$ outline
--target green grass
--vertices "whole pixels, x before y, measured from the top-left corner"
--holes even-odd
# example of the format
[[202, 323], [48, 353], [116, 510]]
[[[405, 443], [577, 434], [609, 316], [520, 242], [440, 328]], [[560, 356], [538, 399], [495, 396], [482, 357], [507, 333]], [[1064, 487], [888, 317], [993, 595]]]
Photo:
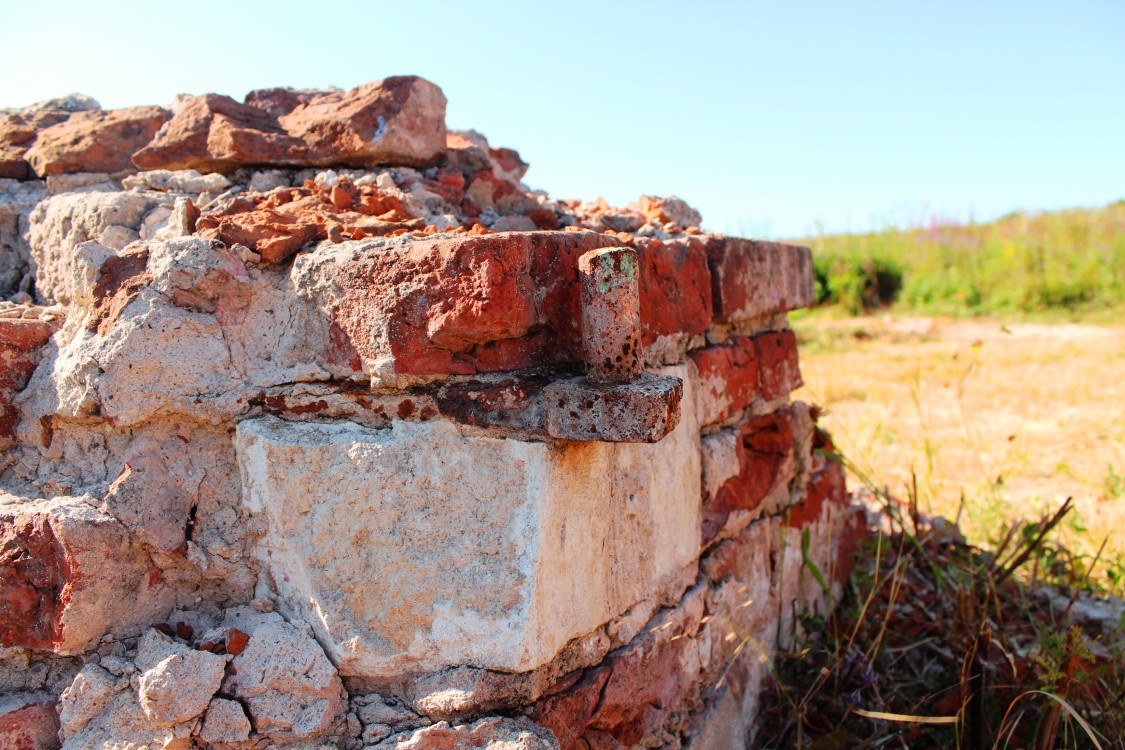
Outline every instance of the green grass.
[[1074, 318], [1111, 320], [1125, 310], [1125, 200], [1097, 209], [1078, 209], [1036, 214], [1015, 213], [986, 224], [940, 224], [918, 229], [892, 229], [866, 234], [826, 235], [799, 240], [812, 247], [819, 304], [840, 306], [850, 314], [892, 305], [899, 311], [933, 315]]

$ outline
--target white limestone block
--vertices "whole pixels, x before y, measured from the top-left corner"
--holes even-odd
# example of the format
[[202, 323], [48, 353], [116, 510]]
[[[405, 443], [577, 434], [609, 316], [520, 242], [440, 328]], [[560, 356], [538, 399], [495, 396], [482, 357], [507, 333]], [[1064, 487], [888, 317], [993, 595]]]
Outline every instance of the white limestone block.
[[662, 371], [685, 379], [683, 419], [671, 434], [655, 445], [559, 441], [552, 444], [462, 435], [454, 423], [397, 423], [385, 431], [348, 424], [291, 423], [270, 416], [240, 423], [236, 439], [246, 507], [266, 528], [257, 553], [284, 611], [308, 622], [342, 675], [376, 678], [466, 664], [502, 671], [525, 672], [551, 660], [567, 642], [624, 613], [697, 563], [700, 529], [700, 457], [694, 391], [686, 366]]

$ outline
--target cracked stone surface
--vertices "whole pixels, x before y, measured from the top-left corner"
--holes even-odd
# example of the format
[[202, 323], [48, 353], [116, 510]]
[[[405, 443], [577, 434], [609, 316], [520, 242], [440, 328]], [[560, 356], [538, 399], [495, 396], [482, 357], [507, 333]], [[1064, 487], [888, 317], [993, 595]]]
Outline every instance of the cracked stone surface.
[[107, 110], [85, 95], [60, 97], [0, 116], [0, 744], [24, 750], [506, 748], [736, 747], [752, 725], [764, 672], [757, 661], [734, 660], [733, 631], [753, 633], [767, 648], [788, 643], [795, 611], [822, 611], [829, 600], [796, 551], [808, 533], [811, 557], [837, 595], [860, 529], [813, 407], [788, 401], [801, 376], [786, 312], [814, 301], [809, 249], [713, 234], [683, 198], [645, 195], [630, 204], [556, 199], [523, 183], [528, 163], [474, 131], [446, 129], [443, 91], [424, 79], [403, 75], [345, 90], [260, 89], [239, 100], [216, 94], [182, 97], [168, 106]]

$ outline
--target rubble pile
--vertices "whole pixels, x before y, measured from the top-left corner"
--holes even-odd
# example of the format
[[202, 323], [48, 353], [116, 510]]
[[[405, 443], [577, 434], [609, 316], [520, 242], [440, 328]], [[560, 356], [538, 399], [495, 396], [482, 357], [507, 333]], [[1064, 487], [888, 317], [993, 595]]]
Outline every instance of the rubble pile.
[[791, 639], [799, 611], [823, 611], [840, 589], [857, 526], [828, 436], [815, 427], [816, 410], [788, 398], [801, 378], [787, 312], [813, 302], [812, 260], [807, 248], [707, 234], [698, 213], [680, 199], [643, 196], [630, 206], [554, 199], [521, 183], [528, 164], [474, 132], [447, 131], [441, 89], [417, 77], [396, 77], [347, 90], [263, 89], [240, 102], [215, 94], [180, 98], [171, 106], [104, 111], [89, 97], [70, 96], [0, 115], [0, 624], [0, 745], [21, 748], [294, 749], [736, 747], [750, 744], [766, 653]]

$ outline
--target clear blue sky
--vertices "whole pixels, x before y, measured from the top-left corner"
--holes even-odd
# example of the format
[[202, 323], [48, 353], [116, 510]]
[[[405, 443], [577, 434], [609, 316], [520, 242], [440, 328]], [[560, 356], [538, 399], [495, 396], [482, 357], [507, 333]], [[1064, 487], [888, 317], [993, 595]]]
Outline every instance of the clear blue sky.
[[707, 228], [758, 236], [796, 236], [822, 225], [832, 231], [928, 221], [930, 216], [987, 219], [1011, 211], [1098, 205], [1125, 198], [1125, 3], [1120, 0], [807, 2], [559, 2], [254, 2], [195, 0], [184, 2], [4, 2], [0, 6], [4, 43], [0, 47], [0, 106], [18, 106], [68, 91], [87, 92], [107, 107], [168, 103], [176, 93], [216, 91], [240, 98], [253, 87], [349, 87], [392, 74], [419, 74], [442, 86], [449, 101], [448, 124], [482, 130], [494, 144], [517, 148], [532, 167], [525, 181], [558, 197], [605, 198], [625, 204], [641, 193], [678, 194], [701, 210]]

